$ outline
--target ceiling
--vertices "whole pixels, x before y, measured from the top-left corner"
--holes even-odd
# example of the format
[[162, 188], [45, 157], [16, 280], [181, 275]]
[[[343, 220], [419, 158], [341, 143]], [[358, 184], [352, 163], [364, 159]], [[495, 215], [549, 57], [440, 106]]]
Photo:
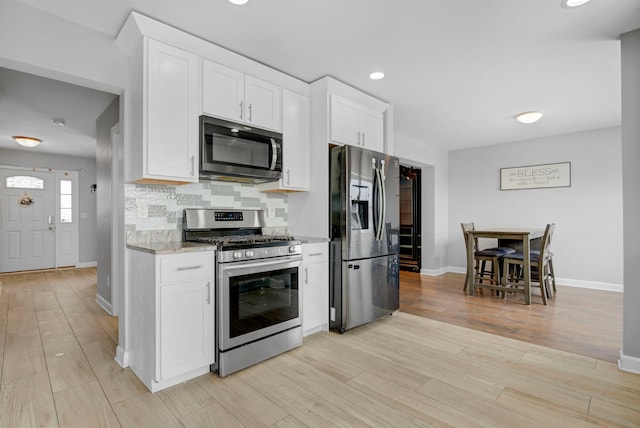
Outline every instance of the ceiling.
[[[115, 37], [131, 9], [251, 58], [310, 83], [327, 74], [394, 105], [395, 131], [415, 140], [449, 150], [530, 139], [621, 125], [620, 33], [640, 28], [640, 0], [597, 0], [572, 10], [560, 7], [561, 0], [254, 0], [244, 7], [232, 6], [224, 0], [100, 0], [18, 0], [19, 2]], [[57, 82], [54, 90], [35, 90], [30, 77], [0, 69], [0, 137], [31, 132], [52, 142], [46, 150], [55, 151], [64, 144], [86, 153], [95, 153], [95, 118], [114, 99], [112, 95]], [[544, 117], [536, 124], [524, 125], [514, 121], [515, 114], [531, 110], [543, 111]], [[47, 123], [54, 117], [66, 118], [68, 126], [60, 130]], [[372, 71], [383, 71], [387, 77], [376, 82], [367, 78]], [[0, 147], [18, 146], [1, 137]], [[47, 79], [35, 78], [39, 85]], [[34, 124], [39, 120], [49, 126]]]

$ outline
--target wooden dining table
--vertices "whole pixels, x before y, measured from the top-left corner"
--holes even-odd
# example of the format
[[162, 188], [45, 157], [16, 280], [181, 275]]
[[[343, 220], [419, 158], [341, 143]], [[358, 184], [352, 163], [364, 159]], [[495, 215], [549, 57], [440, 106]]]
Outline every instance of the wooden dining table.
[[[523, 279], [525, 304], [529, 305], [531, 302], [531, 266], [530, 259], [531, 241], [537, 240], [544, 235], [544, 229], [534, 228], [491, 228], [489, 229], [478, 229], [467, 232], [468, 236], [466, 248], [467, 252], [467, 276], [468, 280], [467, 289], [470, 295], [474, 295], [475, 288], [478, 287], [502, 291], [514, 291], [500, 283], [493, 284], [481, 283], [476, 281], [475, 269], [474, 246], [475, 238], [490, 238], [497, 239], [500, 246], [508, 246], [511, 241], [523, 254]], [[499, 271], [499, 267], [494, 267], [495, 271]]]

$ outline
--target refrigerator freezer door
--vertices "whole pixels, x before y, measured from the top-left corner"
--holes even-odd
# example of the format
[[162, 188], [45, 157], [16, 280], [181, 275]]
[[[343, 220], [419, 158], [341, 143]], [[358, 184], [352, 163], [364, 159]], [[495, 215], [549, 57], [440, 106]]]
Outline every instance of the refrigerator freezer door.
[[390, 314], [399, 309], [399, 268], [398, 255], [393, 255], [342, 263], [342, 306], [340, 315], [341, 321], [335, 320], [341, 324], [334, 327], [343, 331], [372, 321]]

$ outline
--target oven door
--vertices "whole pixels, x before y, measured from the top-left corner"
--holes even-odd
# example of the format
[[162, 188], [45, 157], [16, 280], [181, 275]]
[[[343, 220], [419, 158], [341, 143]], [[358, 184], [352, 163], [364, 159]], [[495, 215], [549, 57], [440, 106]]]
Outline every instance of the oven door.
[[299, 282], [301, 275], [301, 256], [294, 256], [258, 261], [220, 263], [218, 277], [219, 309], [218, 313], [219, 345], [221, 351], [225, 351], [300, 325], [302, 303]]

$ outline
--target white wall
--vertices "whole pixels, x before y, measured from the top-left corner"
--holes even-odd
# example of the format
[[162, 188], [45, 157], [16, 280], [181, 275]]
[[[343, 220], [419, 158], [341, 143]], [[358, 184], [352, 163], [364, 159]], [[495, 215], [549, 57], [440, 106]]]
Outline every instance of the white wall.
[[395, 131], [394, 138], [394, 155], [398, 157], [403, 165], [413, 166], [422, 170], [422, 192], [421, 196], [422, 232], [421, 273], [435, 275], [445, 272], [447, 264], [448, 238], [448, 161], [447, 152], [421, 141], [416, 140]]
[[[622, 291], [622, 239], [622, 168], [620, 127], [593, 131], [449, 152], [449, 263], [455, 270], [464, 271], [466, 264], [460, 222], [475, 222], [476, 228], [491, 227], [543, 227], [548, 223], [557, 223], [552, 246], [556, 276], [565, 284]], [[500, 191], [500, 168], [550, 163], [571, 162], [571, 187]]]
[[639, 308], [640, 296], [640, 223], [640, 194], [638, 190], [640, 183], [640, 169], [638, 165], [640, 161], [640, 123], [638, 119], [640, 115], [640, 83], [638, 79], [640, 72], [640, 29], [622, 35], [622, 84], [624, 89], [622, 93], [622, 130], [624, 225], [624, 286], [623, 329], [623, 348], [621, 352], [619, 364], [620, 368], [624, 370], [640, 373], [640, 312]]
[[30, 152], [19, 150], [0, 149], [0, 164], [32, 168], [37, 167], [47, 167], [57, 170], [79, 171], [78, 176], [78, 192], [79, 202], [78, 213], [87, 213], [87, 218], [79, 218], [78, 232], [79, 236], [78, 261], [80, 265], [95, 265], [97, 260], [96, 231], [96, 193], [90, 191], [90, 186], [96, 183], [96, 164], [95, 159], [55, 155], [46, 153]]

